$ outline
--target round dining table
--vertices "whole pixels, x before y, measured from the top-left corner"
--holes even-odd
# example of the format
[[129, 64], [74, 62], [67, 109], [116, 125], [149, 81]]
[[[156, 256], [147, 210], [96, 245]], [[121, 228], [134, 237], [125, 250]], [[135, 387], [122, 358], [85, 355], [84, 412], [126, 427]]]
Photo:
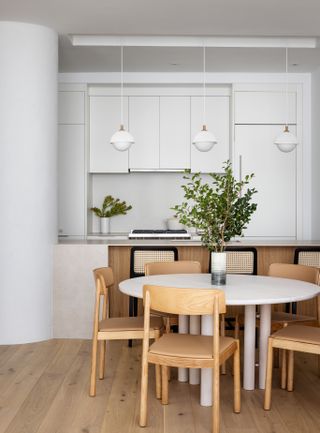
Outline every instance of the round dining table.
[[[265, 276], [228, 274], [225, 286], [215, 286], [211, 284], [211, 274], [178, 274], [145, 276], [126, 280], [119, 283], [120, 291], [133, 297], [143, 298], [143, 285], [154, 285], [181, 288], [206, 289], [210, 288], [223, 290], [225, 294], [226, 305], [244, 306], [244, 341], [243, 386], [244, 390], [253, 390], [255, 386], [255, 359], [256, 307], [260, 305], [259, 360], [259, 388], [264, 390], [265, 384], [268, 339], [271, 329], [271, 305], [295, 302], [311, 299], [320, 293], [320, 289], [318, 285], [313, 284], [298, 280]], [[212, 404], [211, 380], [212, 374], [211, 369], [201, 369], [200, 404], [207, 407]], [[201, 316], [201, 335], [212, 335], [212, 316]], [[187, 333], [185, 317], [179, 317], [179, 332]], [[190, 333], [196, 333], [194, 328]]]

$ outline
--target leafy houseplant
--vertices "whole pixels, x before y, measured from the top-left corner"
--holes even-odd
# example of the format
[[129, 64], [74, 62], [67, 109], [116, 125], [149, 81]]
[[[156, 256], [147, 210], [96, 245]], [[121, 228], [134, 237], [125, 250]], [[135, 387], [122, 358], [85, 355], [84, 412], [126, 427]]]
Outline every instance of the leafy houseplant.
[[100, 218], [101, 228], [101, 233], [109, 233], [109, 226], [110, 218], [117, 215], [126, 215], [128, 211], [132, 209], [132, 205], [127, 205], [125, 201], [121, 202], [118, 198], [116, 199], [110, 195], [105, 197], [101, 208], [96, 207], [92, 207], [91, 210]]
[[[245, 188], [250, 182], [254, 174], [247, 175], [243, 180], [237, 181], [233, 175], [232, 167], [230, 161], [226, 161], [223, 166], [223, 173], [219, 174], [213, 173], [208, 174], [212, 180], [211, 184], [203, 182], [200, 173], [184, 176], [188, 182], [182, 186], [185, 200], [182, 204], [174, 206], [173, 208], [181, 223], [191, 227], [195, 227], [201, 231], [201, 240], [204, 246], [208, 248], [210, 252], [220, 253], [224, 252], [227, 242], [236, 236], [242, 236], [243, 232], [250, 220], [252, 215], [257, 208], [257, 204], [251, 202], [253, 195], [257, 192], [255, 188]], [[214, 266], [213, 255], [212, 256], [212, 266]], [[224, 254], [224, 261], [227, 259]]]

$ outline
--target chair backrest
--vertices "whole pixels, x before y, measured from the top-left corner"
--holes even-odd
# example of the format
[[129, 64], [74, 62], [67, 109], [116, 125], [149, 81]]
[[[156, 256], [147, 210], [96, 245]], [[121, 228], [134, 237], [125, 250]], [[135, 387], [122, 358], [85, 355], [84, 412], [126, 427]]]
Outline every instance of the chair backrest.
[[152, 262], [172, 262], [178, 260], [178, 252], [177, 248], [173, 247], [153, 247], [135, 247], [131, 248], [130, 261], [130, 278], [138, 277], [144, 275], [145, 264]]
[[320, 268], [320, 247], [303, 247], [299, 248], [296, 248], [294, 258], [294, 263], [302, 265], [315, 267]]
[[213, 314], [215, 303], [217, 306], [217, 310], [218, 314], [225, 313], [226, 309], [225, 302], [225, 296], [223, 290], [203, 289], [178, 288], [152, 285], [147, 285], [143, 286], [144, 298], [145, 301], [147, 292], [149, 293], [150, 299], [150, 308], [159, 311], [176, 314], [189, 315], [206, 315]]
[[[226, 250], [227, 255], [226, 260], [226, 272], [229, 274], [238, 274], [257, 275], [257, 251], [255, 248], [247, 247], [227, 247]], [[211, 270], [211, 256], [210, 254], [209, 265], [209, 273]]]
[[97, 268], [93, 270], [94, 277], [97, 290], [100, 290], [101, 294], [106, 295], [107, 293], [107, 288], [113, 284], [114, 282], [114, 278], [113, 271], [111, 267], [100, 267], [102, 268]]
[[[96, 288], [95, 308], [94, 315], [94, 334], [98, 333], [98, 327], [99, 317], [103, 320], [109, 317], [109, 294], [108, 290], [110, 286], [114, 283], [114, 278], [113, 271], [111, 267], [101, 267], [93, 270], [93, 272]], [[102, 310], [101, 307], [101, 298], [102, 300]]]
[[173, 262], [165, 262], [145, 263], [145, 276], [152, 275], [172, 274], [189, 273], [201, 273], [201, 266], [200, 262], [194, 261], [177, 261]]
[[316, 284], [319, 284], [319, 269], [313, 267], [302, 265], [294, 264], [274, 263], [269, 266], [269, 270], [268, 275], [271, 276], [283, 278], [287, 278], [299, 280]]

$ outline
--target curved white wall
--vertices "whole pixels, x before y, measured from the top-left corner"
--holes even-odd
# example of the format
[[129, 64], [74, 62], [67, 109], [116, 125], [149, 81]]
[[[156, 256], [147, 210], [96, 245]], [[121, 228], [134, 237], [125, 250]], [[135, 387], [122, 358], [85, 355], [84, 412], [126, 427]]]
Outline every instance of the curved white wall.
[[57, 69], [58, 59], [57, 36], [55, 32], [42, 26], [12, 22], [0, 22], [0, 200], [0, 227], [1, 231], [0, 250], [0, 344], [12, 344], [43, 340], [52, 337], [52, 293], [53, 245], [56, 239], [56, 166], [57, 132]]

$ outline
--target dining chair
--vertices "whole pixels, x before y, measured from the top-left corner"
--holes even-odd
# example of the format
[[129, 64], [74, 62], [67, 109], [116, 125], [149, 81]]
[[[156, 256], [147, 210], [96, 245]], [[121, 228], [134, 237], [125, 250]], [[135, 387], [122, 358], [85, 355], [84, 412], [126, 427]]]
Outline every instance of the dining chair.
[[[213, 395], [212, 418], [212, 433], [218, 433], [220, 425], [220, 376], [219, 365], [233, 355], [234, 363], [234, 412], [239, 414], [241, 405], [240, 386], [240, 357], [239, 340], [229, 337], [219, 337], [219, 316], [226, 311], [224, 291], [209, 289], [184, 289], [180, 288], [144, 285], [144, 333], [142, 359], [140, 418], [140, 426], [144, 427], [147, 423], [148, 364], [161, 365], [162, 387], [162, 404], [168, 404], [168, 367], [174, 366], [188, 368], [213, 368], [213, 374], [212, 391]], [[168, 333], [164, 334], [157, 340], [149, 346], [150, 332], [150, 309], [174, 314], [191, 315], [213, 315], [213, 336]]]
[[[148, 276], [153, 275], [172, 274], [176, 274], [201, 273], [201, 266], [200, 262], [196, 261], [177, 261], [173, 262], [165, 262], [145, 263], [145, 275]], [[170, 332], [172, 326], [178, 326], [178, 316], [173, 314], [167, 314], [165, 315], [161, 314], [165, 323], [166, 332]]]
[[[319, 269], [309, 266], [294, 264], [274, 263], [269, 266], [268, 275], [272, 277], [288, 278], [308, 282], [315, 284], [319, 284]], [[318, 296], [316, 300], [317, 306], [317, 311], [316, 316], [309, 316], [292, 313], [290, 308], [290, 312], [284, 311], [273, 311], [271, 314], [271, 333], [290, 325], [302, 324], [312, 326], [320, 326], [320, 315], [319, 311], [320, 307], [320, 300]], [[281, 388], [285, 389], [287, 385], [287, 363], [288, 361], [286, 352], [280, 352], [281, 364]], [[260, 323], [258, 318], [257, 323], [258, 328]]]
[[[98, 346], [99, 341], [99, 379], [103, 379], [105, 372], [106, 342], [108, 340], [144, 339], [144, 321], [142, 316], [138, 317], [125, 317], [109, 318], [109, 289], [114, 282], [114, 278], [112, 268], [108, 267], [103, 267], [93, 270], [96, 291], [93, 326], [92, 351], [92, 360], [89, 396], [96, 396], [96, 378]], [[150, 329], [149, 338], [156, 339], [160, 337], [163, 326], [163, 322], [161, 318], [157, 317], [152, 317], [150, 321]], [[156, 365], [156, 392], [157, 398], [161, 398], [161, 390], [160, 367]]]
[[267, 369], [264, 402], [264, 410], [270, 410], [271, 406], [272, 377], [273, 367], [273, 349], [276, 348], [288, 352], [288, 374], [286, 387], [288, 391], [293, 391], [294, 353], [295, 352], [305, 352], [320, 355], [320, 328], [318, 327], [305, 326], [301, 325], [294, 325], [285, 327], [277, 331], [268, 338], [268, 343]]
[[[140, 277], [145, 275], [145, 264], [151, 262], [172, 262], [178, 260], [178, 251], [176, 247], [168, 247], [162, 246], [158, 247], [152, 246], [139, 246], [135, 247], [132, 247], [130, 253], [130, 278]], [[138, 303], [137, 302], [137, 298], [129, 296], [129, 316], [136, 316]]]

